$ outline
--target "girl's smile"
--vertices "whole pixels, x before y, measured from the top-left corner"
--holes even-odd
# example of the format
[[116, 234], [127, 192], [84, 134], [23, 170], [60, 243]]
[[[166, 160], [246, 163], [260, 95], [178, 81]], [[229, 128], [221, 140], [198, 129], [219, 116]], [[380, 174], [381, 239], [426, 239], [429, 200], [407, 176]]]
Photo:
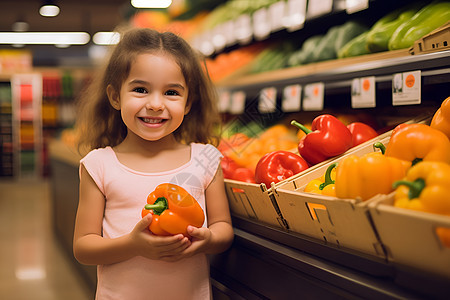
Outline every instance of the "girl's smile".
[[167, 121], [167, 119], [158, 118], [142, 117], [138, 117], [147, 125], [145, 126], [153, 127], [157, 127], [162, 126], [163, 123]]

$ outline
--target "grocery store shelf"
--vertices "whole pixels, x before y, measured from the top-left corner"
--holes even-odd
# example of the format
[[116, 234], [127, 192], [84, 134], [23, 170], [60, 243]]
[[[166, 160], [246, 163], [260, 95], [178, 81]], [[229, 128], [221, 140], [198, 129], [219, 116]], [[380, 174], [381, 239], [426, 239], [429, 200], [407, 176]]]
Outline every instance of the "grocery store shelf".
[[295, 83], [300, 83], [305, 84], [320, 81], [327, 83], [327, 88], [331, 88], [346, 85], [350, 86], [351, 79], [366, 76], [376, 76], [377, 82], [382, 81], [391, 81], [393, 73], [417, 70], [422, 70], [422, 77], [435, 76], [441, 76], [443, 82], [450, 82], [449, 70], [450, 66], [450, 51], [446, 51], [413, 56], [409, 54], [408, 49], [371, 54], [362, 56], [317, 63], [257, 74], [234, 77], [223, 81], [217, 84], [219, 87], [234, 90], [251, 90], [258, 88], [270, 86], [281, 87]]
[[280, 298], [284, 295], [289, 298], [313, 296], [329, 299], [351, 298], [378, 299], [404, 299], [431, 298], [444, 299], [449, 292], [450, 288], [447, 281], [406, 269], [402, 271], [394, 270], [393, 265], [378, 259], [344, 249], [340, 249], [301, 235], [290, 233], [246, 219], [234, 216], [233, 223], [235, 230], [235, 240], [233, 246], [228, 252], [211, 257], [212, 276], [217, 281], [222, 281], [232, 290], [251, 295], [250, 299]]

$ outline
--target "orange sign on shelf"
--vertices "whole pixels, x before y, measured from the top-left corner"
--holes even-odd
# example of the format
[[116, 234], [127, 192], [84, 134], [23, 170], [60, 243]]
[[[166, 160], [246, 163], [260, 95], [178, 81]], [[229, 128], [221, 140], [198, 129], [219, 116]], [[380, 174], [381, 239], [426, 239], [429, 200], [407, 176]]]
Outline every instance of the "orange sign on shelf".
[[410, 74], [406, 77], [405, 82], [406, 86], [410, 88], [414, 86], [415, 82], [415, 78], [413, 74]]

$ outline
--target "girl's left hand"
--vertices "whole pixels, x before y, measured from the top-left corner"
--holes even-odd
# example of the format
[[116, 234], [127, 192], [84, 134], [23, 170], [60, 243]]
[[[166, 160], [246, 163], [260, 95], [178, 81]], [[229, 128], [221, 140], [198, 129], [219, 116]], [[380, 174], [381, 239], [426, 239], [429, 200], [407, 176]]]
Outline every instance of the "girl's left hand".
[[187, 229], [188, 234], [191, 236], [191, 245], [187, 248], [179, 255], [171, 257], [167, 257], [163, 260], [168, 261], [177, 261], [184, 258], [187, 258], [199, 253], [205, 253], [211, 237], [211, 233], [210, 229], [203, 227], [199, 228], [189, 225]]

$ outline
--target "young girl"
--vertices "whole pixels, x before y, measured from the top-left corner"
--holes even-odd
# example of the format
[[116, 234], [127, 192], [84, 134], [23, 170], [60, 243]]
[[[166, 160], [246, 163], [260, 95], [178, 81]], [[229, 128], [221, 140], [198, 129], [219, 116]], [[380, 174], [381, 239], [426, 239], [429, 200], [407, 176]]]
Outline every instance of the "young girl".
[[[220, 253], [229, 247], [233, 238], [233, 232], [220, 164], [221, 153], [210, 144], [219, 119], [215, 106], [215, 92], [196, 54], [184, 40], [171, 33], [161, 33], [148, 29], [134, 29], [125, 33], [113, 52], [100, 80], [94, 84], [82, 100], [77, 127], [80, 131], [79, 146], [91, 150], [80, 162], [80, 194], [74, 234], [74, 255], [80, 263], [99, 266], [96, 299], [210, 299], [211, 295], [207, 254]], [[173, 183], [183, 187], [199, 202], [205, 212], [205, 222], [201, 228], [187, 226], [189, 237], [180, 234], [172, 236], [155, 236], [147, 229], [152, 220], [151, 213], [141, 219], [141, 211], [146, 203], [147, 196], [161, 183]]]

